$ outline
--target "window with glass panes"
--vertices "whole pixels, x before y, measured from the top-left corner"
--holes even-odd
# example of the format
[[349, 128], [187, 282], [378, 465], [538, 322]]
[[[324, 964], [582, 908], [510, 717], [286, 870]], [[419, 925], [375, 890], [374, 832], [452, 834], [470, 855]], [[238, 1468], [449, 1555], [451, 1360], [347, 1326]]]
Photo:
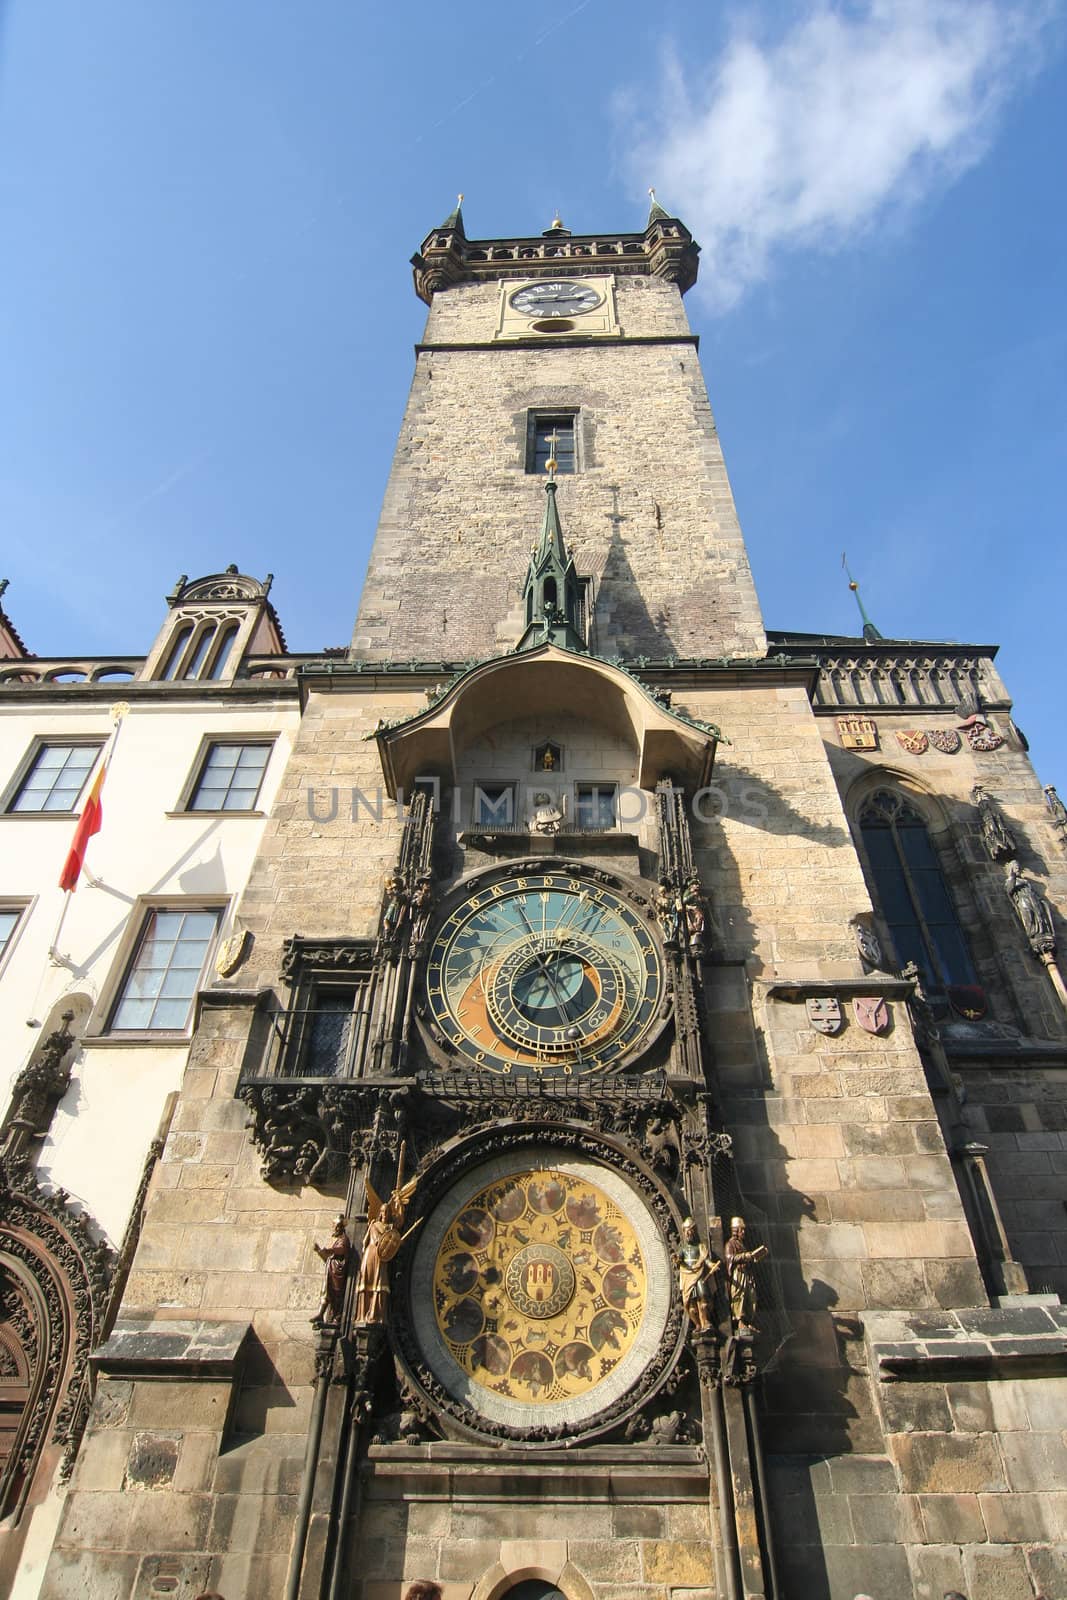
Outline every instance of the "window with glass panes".
[[23, 911], [23, 907], [0, 907], [0, 960], [5, 955], [20, 921]]
[[473, 786], [473, 821], [475, 825], [509, 827], [515, 823], [515, 786], [511, 784], [487, 784]]
[[367, 1018], [365, 984], [344, 985], [314, 984], [310, 992], [310, 1009], [296, 1014], [295, 1042], [298, 1046], [289, 1069], [299, 1076], [329, 1077], [349, 1075], [351, 1060], [359, 1033]]
[[192, 1006], [221, 915], [218, 909], [160, 909], [147, 912], [139, 941], [111, 1016], [111, 1031], [181, 1031], [187, 1026]]
[[577, 784], [575, 792], [575, 821], [579, 828], [593, 830], [611, 829], [615, 826], [617, 810], [616, 803], [616, 785]]
[[938, 991], [950, 984], [970, 985], [977, 982], [971, 958], [942, 869], [924, 819], [897, 794], [881, 790], [867, 801], [860, 815], [860, 829], [874, 881], [874, 896], [891, 936], [901, 966], [914, 960], [928, 989]]
[[271, 747], [267, 742], [214, 742], [207, 749], [188, 808], [193, 811], [249, 811], [254, 809]]
[[74, 810], [101, 748], [100, 743], [80, 744], [44, 743], [38, 748], [29, 771], [7, 809], [12, 813], [70, 813]]
[[575, 417], [574, 413], [553, 415], [534, 413], [531, 418], [527, 457], [527, 472], [542, 474], [546, 472], [548, 460], [553, 457], [553, 435], [555, 435], [554, 458], [557, 462], [556, 475], [573, 474], [576, 470], [575, 447]]

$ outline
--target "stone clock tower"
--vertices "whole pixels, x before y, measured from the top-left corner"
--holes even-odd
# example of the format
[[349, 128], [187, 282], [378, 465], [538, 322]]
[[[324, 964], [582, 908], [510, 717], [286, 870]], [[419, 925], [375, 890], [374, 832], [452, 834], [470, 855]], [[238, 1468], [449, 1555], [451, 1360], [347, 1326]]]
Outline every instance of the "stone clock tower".
[[[350, 651], [299, 666], [303, 713], [288, 772], [238, 915], [244, 942], [202, 997], [189, 1069], [114, 1334], [96, 1355], [97, 1406], [43, 1593], [56, 1600], [77, 1580], [95, 1594], [284, 1594], [287, 1600], [399, 1600], [413, 1579], [435, 1580], [448, 1600], [693, 1600], [940, 1592], [977, 1573], [940, 1460], [1002, 1495], [1003, 1546], [1036, 1571], [1007, 1456], [983, 1457], [952, 1375], [1016, 1371], [1055, 1388], [1064, 1352], [1051, 1294], [1029, 1296], [949, 1067], [948, 999], [965, 988], [987, 1060], [1008, 1036], [982, 1032], [982, 985], [950, 983], [954, 946], [923, 878], [913, 943], [897, 908], [878, 924], [864, 873], [888, 896], [886, 840], [856, 848], [865, 827], [904, 839], [910, 884], [932, 869], [899, 806], [863, 822], [880, 779], [864, 763], [875, 719], [850, 699], [897, 667], [834, 664], [847, 642], [765, 634], [682, 296], [696, 278], [698, 249], [684, 225], [655, 205], [643, 232], [468, 241], [458, 208], [412, 259], [428, 318]], [[988, 719], [1002, 691], [988, 651], [951, 667], [972, 752], [1015, 749]], [[1063, 1053], [1062, 979], [1031, 939], [1045, 1048]], [[1002, 910], [1018, 943], [1033, 907], [1016, 863]], [[902, 689], [893, 714], [919, 721], [934, 704]], [[901, 751], [927, 752], [937, 730], [900, 733]]]

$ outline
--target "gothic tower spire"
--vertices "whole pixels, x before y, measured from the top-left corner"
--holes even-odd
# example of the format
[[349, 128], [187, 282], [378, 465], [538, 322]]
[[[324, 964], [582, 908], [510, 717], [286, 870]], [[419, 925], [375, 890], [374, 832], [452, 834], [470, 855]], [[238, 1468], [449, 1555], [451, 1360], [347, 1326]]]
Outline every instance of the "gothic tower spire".
[[552, 456], [548, 462], [548, 477], [545, 484], [546, 500], [540, 539], [532, 552], [523, 591], [526, 627], [516, 648], [523, 651], [550, 642], [571, 650], [584, 650], [586, 646], [580, 625], [581, 601], [581, 583], [562, 531], [557, 502], [556, 459], [557, 440], [552, 435]]

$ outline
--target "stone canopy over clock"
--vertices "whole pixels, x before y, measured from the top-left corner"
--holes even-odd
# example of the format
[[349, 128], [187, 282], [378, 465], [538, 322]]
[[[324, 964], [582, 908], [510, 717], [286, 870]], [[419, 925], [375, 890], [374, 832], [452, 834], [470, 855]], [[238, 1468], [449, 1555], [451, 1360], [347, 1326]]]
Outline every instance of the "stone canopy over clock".
[[500, 1075], [579, 1075], [613, 1070], [632, 1063], [649, 1049], [664, 1027], [665, 977], [658, 931], [647, 894], [614, 875], [573, 863], [555, 864], [549, 859], [497, 868], [464, 883], [446, 904], [432, 936], [426, 967], [424, 1013], [432, 1038], [455, 1066]]
[[615, 305], [615, 281], [613, 276], [581, 278], [561, 275], [557, 277], [536, 279], [525, 283], [504, 282], [501, 286], [500, 313], [497, 338], [512, 338], [532, 335], [615, 335], [619, 333]]

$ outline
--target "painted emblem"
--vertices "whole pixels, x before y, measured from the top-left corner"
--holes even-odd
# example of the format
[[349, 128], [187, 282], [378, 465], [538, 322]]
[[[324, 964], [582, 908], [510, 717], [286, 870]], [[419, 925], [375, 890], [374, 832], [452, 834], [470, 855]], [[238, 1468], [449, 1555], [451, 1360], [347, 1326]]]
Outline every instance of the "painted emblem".
[[859, 716], [843, 716], [836, 719], [837, 728], [842, 747], [846, 749], [867, 750], [877, 750], [879, 746], [878, 730], [872, 718]]
[[988, 1006], [987, 995], [980, 985], [950, 985], [945, 988], [950, 1005], [957, 1014], [970, 1021], [980, 1020], [986, 1013]]
[[234, 933], [219, 946], [215, 962], [215, 972], [218, 977], [225, 978], [233, 974], [241, 965], [251, 947], [252, 937], [251, 931], [246, 929]]
[[857, 924], [854, 931], [857, 950], [863, 961], [869, 966], [880, 969], [882, 962], [882, 951], [880, 942], [872, 929], [865, 924]]
[[806, 1002], [806, 1011], [809, 1022], [815, 1030], [827, 1035], [837, 1034], [843, 1024], [843, 1017], [839, 1000], [834, 996], [825, 997], [810, 997]]
[[911, 729], [897, 732], [896, 737], [902, 749], [908, 753], [918, 755], [922, 754], [928, 749], [929, 741], [927, 733], [921, 730]]
[[877, 1035], [883, 1033], [889, 1026], [889, 1012], [885, 1001], [880, 997], [855, 997], [853, 1004], [854, 1014], [859, 1025], [867, 1032]]
[[555, 1317], [570, 1303], [575, 1291], [575, 1272], [570, 1260], [558, 1246], [546, 1243], [528, 1245], [516, 1253], [507, 1267], [505, 1282], [508, 1297], [521, 1313], [539, 1320]]
[[942, 753], [949, 754], [955, 754], [960, 750], [962, 741], [958, 732], [953, 729], [934, 729], [929, 732], [929, 742], [931, 746]]
[[1005, 743], [1003, 736], [999, 735], [987, 720], [976, 714], [958, 726], [965, 733], [972, 750], [980, 752], [989, 752], [997, 749]]

